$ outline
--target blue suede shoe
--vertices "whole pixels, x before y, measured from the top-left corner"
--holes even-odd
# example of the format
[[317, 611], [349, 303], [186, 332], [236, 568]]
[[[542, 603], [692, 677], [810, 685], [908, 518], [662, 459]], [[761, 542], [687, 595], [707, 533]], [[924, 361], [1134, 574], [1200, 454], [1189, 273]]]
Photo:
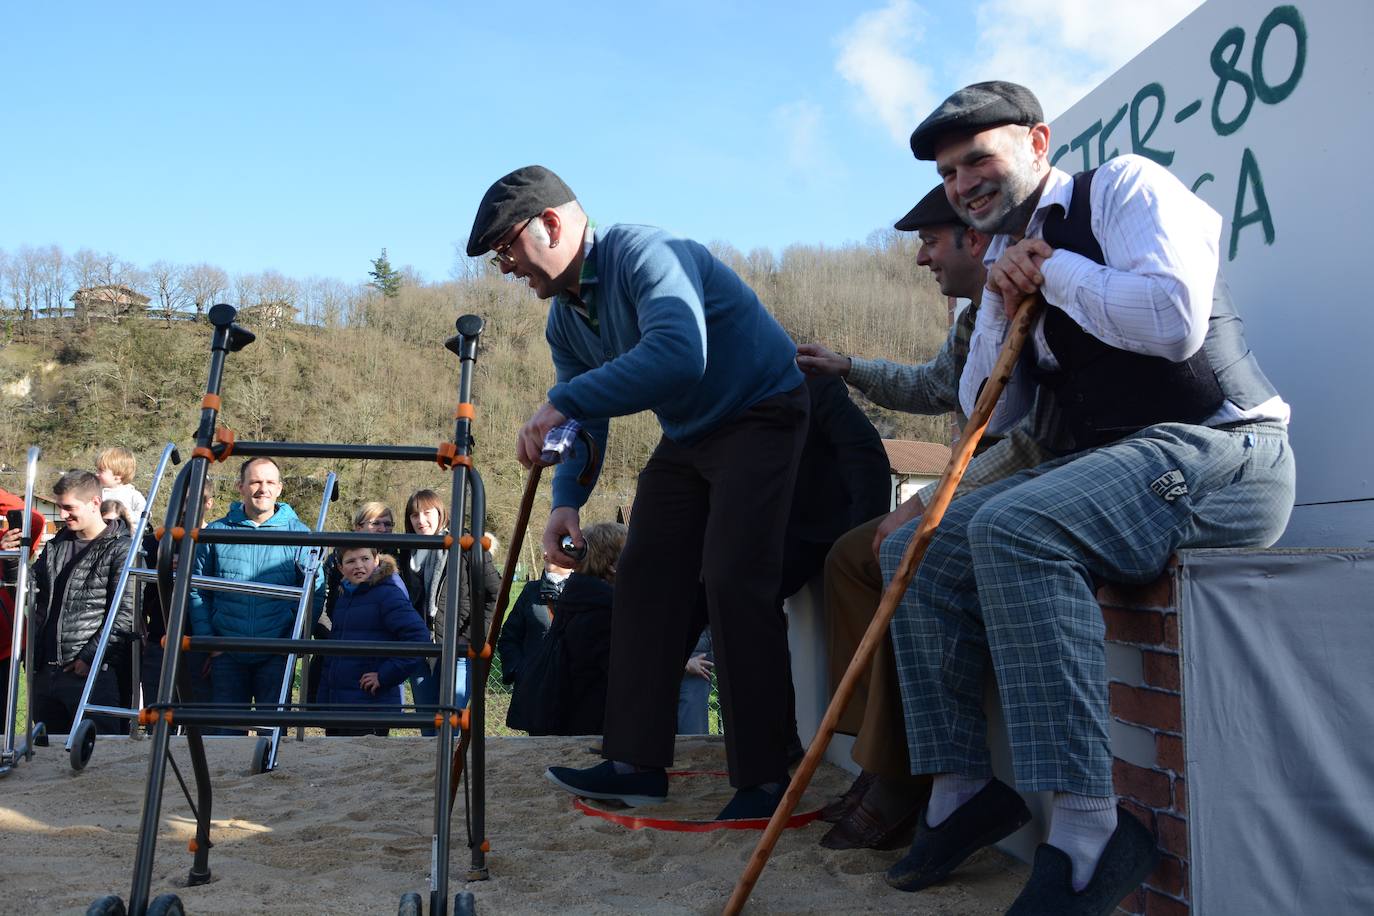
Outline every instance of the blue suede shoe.
[[593, 767], [581, 769], [565, 767], [549, 767], [544, 775], [554, 784], [577, 796], [594, 799], [619, 801], [628, 806], [645, 806], [659, 804], [666, 800], [668, 789], [666, 772], [662, 769], [624, 774], [617, 773], [612, 761], [607, 760]]
[[886, 872], [885, 879], [890, 886], [902, 891], [917, 891], [944, 880], [955, 868], [976, 851], [1010, 835], [1031, 820], [1030, 812], [1016, 790], [993, 778], [984, 788], [957, 809], [936, 828], [926, 825], [924, 811], [918, 818], [917, 831], [909, 852]]
[[1053, 846], [1042, 844], [1037, 847], [1030, 878], [1006, 916], [1108, 916], [1125, 896], [1139, 886], [1158, 864], [1159, 855], [1154, 837], [1137, 819], [1123, 808], [1117, 807], [1118, 825], [1104, 850], [1090, 881], [1081, 891], [1074, 891], [1072, 883], [1072, 864], [1067, 854]]

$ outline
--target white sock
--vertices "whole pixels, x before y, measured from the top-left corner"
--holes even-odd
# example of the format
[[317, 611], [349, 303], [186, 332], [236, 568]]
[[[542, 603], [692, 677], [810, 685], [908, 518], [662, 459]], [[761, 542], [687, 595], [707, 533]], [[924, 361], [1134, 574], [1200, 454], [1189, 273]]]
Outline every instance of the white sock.
[[945, 820], [958, 808], [968, 801], [986, 786], [991, 780], [987, 777], [970, 777], [957, 774], [936, 774], [933, 779], [932, 791], [925, 815], [927, 827], [936, 827]]
[[1072, 862], [1073, 887], [1076, 892], [1081, 891], [1091, 880], [1104, 849], [1117, 827], [1116, 796], [1087, 796], [1068, 793], [1055, 793], [1054, 798], [1050, 832], [1047, 842], [1067, 854]]

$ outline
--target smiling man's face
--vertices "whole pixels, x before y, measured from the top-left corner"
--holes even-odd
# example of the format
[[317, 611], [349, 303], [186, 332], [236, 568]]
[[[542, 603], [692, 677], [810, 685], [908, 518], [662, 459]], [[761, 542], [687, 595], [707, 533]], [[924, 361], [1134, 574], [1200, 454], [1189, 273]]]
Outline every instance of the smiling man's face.
[[1048, 128], [1040, 124], [1032, 128], [1016, 125], [1004, 125], [975, 133], [951, 136], [936, 145], [936, 165], [951, 205], [969, 225], [983, 232], [1017, 234], [1023, 231], [1038, 199], [1038, 190], [1049, 169], [1038, 166], [1048, 142]]

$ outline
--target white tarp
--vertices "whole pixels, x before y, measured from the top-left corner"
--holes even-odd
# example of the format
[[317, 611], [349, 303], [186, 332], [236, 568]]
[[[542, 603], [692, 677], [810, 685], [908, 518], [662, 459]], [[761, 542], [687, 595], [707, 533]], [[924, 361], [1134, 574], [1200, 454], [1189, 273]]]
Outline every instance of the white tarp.
[[1205, 914], [1374, 914], [1374, 550], [1202, 550], [1183, 552], [1179, 605], [1181, 612], [1186, 756], [1193, 913]]

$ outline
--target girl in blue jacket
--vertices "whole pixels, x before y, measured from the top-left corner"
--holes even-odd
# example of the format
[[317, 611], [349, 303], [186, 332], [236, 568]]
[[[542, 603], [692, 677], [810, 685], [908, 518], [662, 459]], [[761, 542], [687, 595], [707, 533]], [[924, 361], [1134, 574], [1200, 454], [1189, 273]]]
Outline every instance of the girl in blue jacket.
[[[330, 614], [331, 624], [330, 639], [428, 642], [430, 638], [427, 627], [415, 610], [398, 575], [395, 560], [369, 547], [349, 547], [340, 549], [338, 556], [343, 578], [339, 595]], [[349, 657], [328, 657], [324, 661], [317, 701], [324, 704], [373, 704], [399, 707], [402, 703], [401, 682], [427, 667], [423, 658]], [[387, 734], [389, 730], [326, 729], [326, 735]]]

